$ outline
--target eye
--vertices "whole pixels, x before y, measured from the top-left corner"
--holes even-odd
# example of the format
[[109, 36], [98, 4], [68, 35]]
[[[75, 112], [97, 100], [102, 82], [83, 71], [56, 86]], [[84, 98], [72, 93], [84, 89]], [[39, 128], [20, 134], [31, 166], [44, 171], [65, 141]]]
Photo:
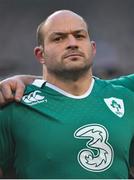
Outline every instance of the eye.
[[63, 36], [60, 36], [56, 37], [52, 40], [55, 42], [59, 42], [63, 40], [65, 38]]
[[74, 36], [78, 39], [83, 39], [87, 37], [83, 34], [77, 34]]

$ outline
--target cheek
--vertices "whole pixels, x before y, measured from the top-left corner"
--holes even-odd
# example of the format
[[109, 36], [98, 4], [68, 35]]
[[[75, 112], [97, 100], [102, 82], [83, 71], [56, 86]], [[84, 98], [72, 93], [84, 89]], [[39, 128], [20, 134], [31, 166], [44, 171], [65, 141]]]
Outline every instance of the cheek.
[[85, 47], [83, 50], [84, 53], [86, 58], [88, 58], [92, 55], [92, 51], [90, 47]]
[[47, 59], [50, 59], [51, 63], [53, 60], [55, 64], [55, 61], [58, 62], [62, 61], [62, 57], [64, 53], [65, 49], [63, 45], [62, 43], [62, 45], [60, 44], [52, 45], [54, 44], [48, 45], [47, 43], [45, 50], [44, 48], [45, 52], [45, 53], [47, 57]]
[[93, 56], [93, 49], [91, 45], [89, 45], [87, 51], [89, 55], [89, 56]]
[[88, 42], [83, 42], [83, 44], [81, 44], [81, 48], [83, 51], [84, 52], [87, 54], [90, 54], [92, 48], [90, 43]]
[[45, 49], [45, 53], [49, 56], [56, 56], [60, 53], [58, 49], [58, 48], [55, 47], [55, 46], [51, 46]]
[[51, 66], [55, 65], [58, 61], [59, 57], [59, 55], [55, 49], [50, 49], [48, 50], [46, 49], [45, 53], [46, 65]]

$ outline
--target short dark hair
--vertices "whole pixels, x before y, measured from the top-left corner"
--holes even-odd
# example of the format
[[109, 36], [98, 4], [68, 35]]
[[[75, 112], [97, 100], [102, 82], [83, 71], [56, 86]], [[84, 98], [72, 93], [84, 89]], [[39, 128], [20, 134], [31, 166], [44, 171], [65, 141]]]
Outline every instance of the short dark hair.
[[44, 21], [39, 24], [37, 28], [36, 34], [36, 38], [38, 46], [43, 46], [44, 42], [44, 35], [42, 31], [42, 28], [46, 21], [45, 19]]

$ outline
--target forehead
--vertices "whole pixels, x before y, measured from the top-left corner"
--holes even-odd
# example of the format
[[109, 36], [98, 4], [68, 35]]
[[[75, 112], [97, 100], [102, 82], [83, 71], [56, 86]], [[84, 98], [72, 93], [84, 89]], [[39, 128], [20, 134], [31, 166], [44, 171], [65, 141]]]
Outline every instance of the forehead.
[[48, 18], [45, 24], [42, 28], [43, 33], [45, 33], [45, 36], [50, 34], [54, 32], [63, 32], [67, 33], [80, 30], [88, 31], [87, 28], [87, 26], [85, 22], [80, 16], [72, 14], [62, 14]]

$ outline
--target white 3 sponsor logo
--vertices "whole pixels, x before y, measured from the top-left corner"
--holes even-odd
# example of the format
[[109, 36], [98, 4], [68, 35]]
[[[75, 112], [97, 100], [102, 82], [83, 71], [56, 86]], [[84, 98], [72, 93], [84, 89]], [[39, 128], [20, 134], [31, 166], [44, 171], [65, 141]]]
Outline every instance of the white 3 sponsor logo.
[[22, 97], [22, 100], [27, 104], [32, 105], [37, 104], [43, 102], [47, 102], [47, 98], [46, 100], [45, 97], [39, 94], [41, 94], [41, 91], [37, 90], [33, 92], [32, 92], [29, 94]]
[[90, 124], [81, 127], [75, 131], [74, 136], [75, 138], [82, 139], [86, 139], [88, 140], [86, 144], [87, 148], [82, 149], [78, 154], [77, 158], [80, 165], [85, 169], [89, 171], [98, 172], [104, 171], [108, 169], [112, 164], [114, 156], [114, 152], [112, 146], [108, 143], [108, 139], [109, 135], [107, 130], [104, 126], [97, 124]]

